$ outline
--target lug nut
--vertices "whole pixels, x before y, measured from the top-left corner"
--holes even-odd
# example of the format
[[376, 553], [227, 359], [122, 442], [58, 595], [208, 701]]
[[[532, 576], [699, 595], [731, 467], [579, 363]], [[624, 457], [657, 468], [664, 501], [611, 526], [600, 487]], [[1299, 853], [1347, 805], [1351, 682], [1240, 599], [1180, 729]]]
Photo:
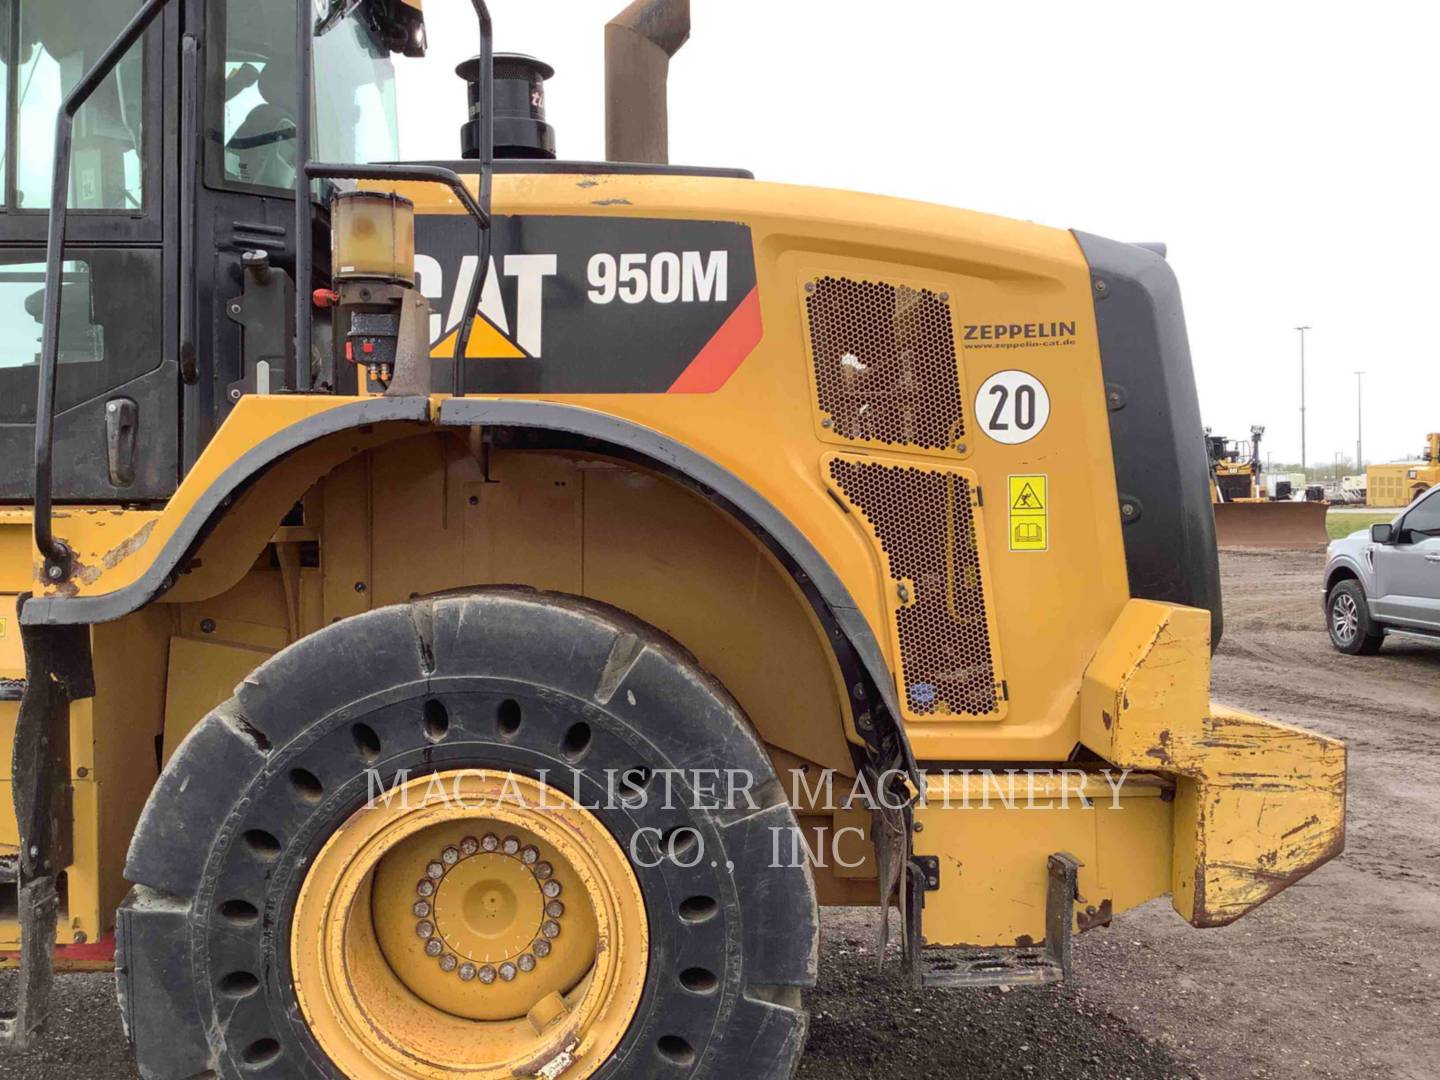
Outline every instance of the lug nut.
[[412, 907], [413, 914], [418, 918], [423, 919], [429, 916], [431, 912], [431, 906], [427, 900], [418, 900]]
[[551, 951], [551, 943], [547, 940], [542, 938], [536, 940], [532, 945], [532, 952], [538, 957], [543, 958], [549, 955]]
[[440, 879], [445, 874], [445, 866], [440, 861], [434, 861], [427, 864], [426, 872], [429, 877], [436, 880]]
[[515, 836], [508, 836], [503, 842], [503, 852], [508, 855], [514, 855], [520, 850], [520, 841]]
[[519, 969], [523, 972], [529, 972], [533, 970], [536, 964], [536, 958], [528, 952], [518, 957], [517, 962]]
[[486, 965], [479, 970], [478, 974], [478, 978], [481, 983], [487, 985], [491, 984], [496, 980], [497, 974], [493, 966]]
[[440, 958], [439, 965], [442, 970], [448, 972], [455, 970], [458, 964], [457, 958], [453, 954], [447, 953]]
[[533, 865], [538, 861], [539, 853], [535, 847], [531, 846], [526, 846], [520, 852], [521, 861], [528, 865]]
[[425, 944], [425, 951], [427, 955], [433, 958], [438, 957], [443, 950], [442, 942], [437, 938], [432, 938]]
[[560, 927], [559, 923], [553, 920], [546, 920], [542, 925], [541, 932], [545, 938], [552, 939], [556, 938], [560, 932]]
[[420, 921], [416, 927], [416, 932], [419, 937], [424, 938], [431, 938], [434, 933], [434, 927], [432, 923], [428, 921]]
[[547, 862], [539, 862], [533, 869], [534, 874], [542, 881], [549, 879], [553, 874], [553, 867]]
[[552, 900], [547, 903], [545, 907], [545, 912], [548, 917], [557, 919], [563, 916], [565, 908], [563, 903], [558, 900]]
[[486, 834], [481, 841], [481, 846], [485, 852], [494, 852], [499, 848], [500, 840], [493, 834]]
[[459, 978], [463, 981], [470, 981], [474, 979], [476, 975], [476, 966], [468, 962], [459, 966], [458, 973]]
[[466, 836], [460, 843], [460, 850], [463, 855], [468, 857], [475, 854], [479, 849], [480, 843], [478, 839], [472, 836]]
[[417, 883], [417, 893], [422, 897], [429, 897], [433, 895], [435, 891], [435, 886], [432, 880], [426, 878]]
[[499, 966], [499, 975], [501, 979], [507, 982], [512, 981], [516, 976], [517, 971], [514, 964], [507, 962]]
[[544, 882], [541, 888], [544, 895], [548, 898], [553, 899], [559, 896], [561, 892], [561, 885], [559, 881], [552, 879]]
[[460, 853], [455, 847], [446, 847], [441, 854], [441, 860], [447, 867], [455, 865], [459, 861]]

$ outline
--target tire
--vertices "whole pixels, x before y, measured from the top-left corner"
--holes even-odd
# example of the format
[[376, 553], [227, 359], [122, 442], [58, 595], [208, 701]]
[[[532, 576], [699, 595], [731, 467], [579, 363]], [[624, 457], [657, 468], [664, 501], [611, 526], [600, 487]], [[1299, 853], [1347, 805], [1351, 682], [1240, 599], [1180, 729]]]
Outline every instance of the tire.
[[1352, 655], [1372, 655], [1378, 652], [1383, 642], [1385, 632], [1372, 620], [1363, 587], [1355, 579], [1347, 579], [1336, 584], [1331, 590], [1327, 599], [1326, 610], [1327, 628], [1332, 645], [1340, 652]]
[[[182, 742], [156, 785], [137, 826], [125, 870], [134, 887], [117, 919], [117, 978], [122, 1015], [144, 1077], [340, 1077], [307, 1021], [292, 969], [291, 934], [304, 882], [365, 802], [373, 783], [481, 767], [544, 779], [582, 798], [621, 850], [656, 855], [631, 864], [648, 925], [648, 958], [637, 1003], [615, 1048], [590, 1076], [790, 1078], [798, 1064], [807, 1026], [799, 988], [814, 985], [819, 930], [815, 894], [808, 866], [775, 864], [771, 850], [789, 851], [795, 819], [767, 756], [732, 698], [669, 638], [619, 611], [572, 597], [508, 588], [445, 596], [377, 610], [338, 622], [292, 645], [262, 665]], [[654, 777], [662, 770], [744, 769], [754, 777], [753, 798], [736, 809], [709, 809], [680, 772], [670, 773], [675, 797], [630, 804], [605, 799], [606, 769]], [[644, 838], [673, 834], [694, 829], [706, 857], [687, 867]]]

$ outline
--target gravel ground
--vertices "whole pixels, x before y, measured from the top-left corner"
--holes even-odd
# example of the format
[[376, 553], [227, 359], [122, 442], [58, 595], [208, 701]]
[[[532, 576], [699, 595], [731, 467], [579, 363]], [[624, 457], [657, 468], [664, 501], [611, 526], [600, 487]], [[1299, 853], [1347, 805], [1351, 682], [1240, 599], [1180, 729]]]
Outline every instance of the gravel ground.
[[[1228, 628], [1215, 664], [1215, 698], [1343, 738], [1351, 746], [1347, 853], [1231, 927], [1201, 932], [1188, 928], [1161, 899], [1076, 939], [1077, 979], [1068, 987], [1002, 991], [912, 991], [899, 978], [892, 960], [885, 975], [876, 975], [874, 914], [858, 909], [825, 912], [820, 988], [809, 996], [813, 1027], [800, 1077], [840, 1080], [902, 1075], [908, 1080], [1043, 1077], [1147, 1080], [1311, 1077], [1422, 1080], [1440, 1078], [1440, 797], [1434, 780], [1440, 765], [1440, 644], [1392, 638], [1378, 657], [1352, 658], [1333, 653], [1325, 639], [1317, 589], [1323, 556], [1305, 553], [1223, 552]], [[0, 1060], [0, 1076], [52, 1080], [133, 1080], [108, 975], [67, 975], [58, 982], [58, 1012], [39, 1051]], [[0, 972], [0, 995], [10, 993], [12, 975]]]

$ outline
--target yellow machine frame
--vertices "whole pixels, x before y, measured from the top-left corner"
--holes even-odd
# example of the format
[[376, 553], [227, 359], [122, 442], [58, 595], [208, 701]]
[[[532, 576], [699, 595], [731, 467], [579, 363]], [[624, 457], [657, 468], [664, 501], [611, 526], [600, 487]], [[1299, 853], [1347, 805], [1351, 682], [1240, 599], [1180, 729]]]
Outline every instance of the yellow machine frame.
[[[1127, 575], [1090, 271], [1074, 236], [1064, 231], [890, 199], [729, 179], [615, 175], [498, 176], [493, 197], [497, 214], [740, 221], [752, 231], [763, 338], [717, 392], [410, 399], [300, 395], [244, 397], [164, 507], [59, 507], [54, 528], [76, 555], [76, 574], [59, 588], [46, 582], [24, 508], [0, 511], [0, 594], [92, 602], [111, 613], [92, 630], [98, 693], [72, 710], [76, 833], [64, 943], [102, 935], [125, 887], [119, 873], [128, 834], [157, 770], [190, 728], [263, 658], [333, 620], [419, 595], [489, 583], [522, 584], [601, 598], [673, 635], [728, 687], [785, 774], [855, 776], [856, 690], [834, 646], [841, 630], [817, 617], [804, 574], [727, 504], [689, 482], [672, 459], [609, 447], [528, 449], [487, 444], [488, 409], [525, 400], [561, 409], [575, 422], [615, 421], [692, 452], [741, 482], [809, 544], [855, 605], [845, 616], [871, 638], [910, 750], [931, 780], [916, 818], [915, 853], [937, 857], [942, 877], [924, 902], [923, 931], [930, 944], [1006, 944], [1042, 938], [1046, 855], [1068, 848], [1081, 860], [1079, 928], [1166, 891], [1194, 925], [1226, 923], [1337, 852], [1343, 835], [1344, 752], [1336, 742], [1208, 703], [1210, 613], [1132, 598]], [[825, 425], [808, 360], [804, 283], [825, 274], [903, 285], [944, 297], [954, 323], [1031, 324], [1040, 309], [1076, 327], [1070, 339], [1034, 354], [957, 346], [966, 409], [988, 377], [1022, 363], [1041, 372], [1053, 407], [1043, 432], [1019, 446], [973, 434], [939, 452], [855, 443]], [[932, 582], [899, 582], [867, 516], [829, 477], [835, 458], [960, 477], [982, 493], [971, 501], [1002, 704], [987, 716], [920, 712], [894, 690], [903, 669], [896, 620]], [[1063, 763], [1085, 750], [1084, 771], [1125, 770], [1115, 813], [1091, 780], [1092, 802], [1035, 814], [1003, 803], [972, 809], [956, 800], [951, 763]], [[879, 902], [869, 817], [803, 805], [800, 822], [815, 839], [858, 825], [860, 857], [816, 871], [822, 902]], [[1012, 549], [1006, 477], [1045, 478], [1048, 550]], [[24, 676], [13, 617], [0, 620], [0, 676]], [[424, 185], [399, 185], [423, 214], [458, 214], [459, 204]], [[266, 447], [283, 447], [241, 486], [234, 477]], [[0, 702], [0, 728], [13, 726], [15, 705]], [[0, 841], [14, 842], [7, 809]]]

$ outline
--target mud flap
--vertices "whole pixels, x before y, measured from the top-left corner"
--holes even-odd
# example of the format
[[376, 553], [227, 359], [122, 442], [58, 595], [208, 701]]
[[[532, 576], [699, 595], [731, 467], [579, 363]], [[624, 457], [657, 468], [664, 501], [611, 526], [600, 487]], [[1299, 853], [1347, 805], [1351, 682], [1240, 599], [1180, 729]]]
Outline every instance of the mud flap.
[[196, 1021], [193, 991], [186, 971], [176, 968], [168, 944], [188, 939], [191, 904], [139, 885], [130, 892], [117, 913], [115, 962], [118, 998], [125, 1035], [130, 1043], [151, 1047], [150, 1054], [139, 1062], [143, 1077], [197, 1076], [216, 1067], [203, 1025]]
[[[71, 861], [72, 819], [70, 776], [69, 709], [71, 701], [94, 696], [89, 626], [31, 626], [20, 622], [27, 677], [16, 727], [12, 765], [13, 797], [19, 840], [17, 875], [18, 918], [21, 934], [20, 976], [13, 1006], [0, 1015], [0, 1046], [26, 1048], [43, 1025], [49, 1010], [53, 975], [53, 951], [58, 918], [57, 877]], [[18, 606], [22, 610], [31, 594], [21, 595]]]

